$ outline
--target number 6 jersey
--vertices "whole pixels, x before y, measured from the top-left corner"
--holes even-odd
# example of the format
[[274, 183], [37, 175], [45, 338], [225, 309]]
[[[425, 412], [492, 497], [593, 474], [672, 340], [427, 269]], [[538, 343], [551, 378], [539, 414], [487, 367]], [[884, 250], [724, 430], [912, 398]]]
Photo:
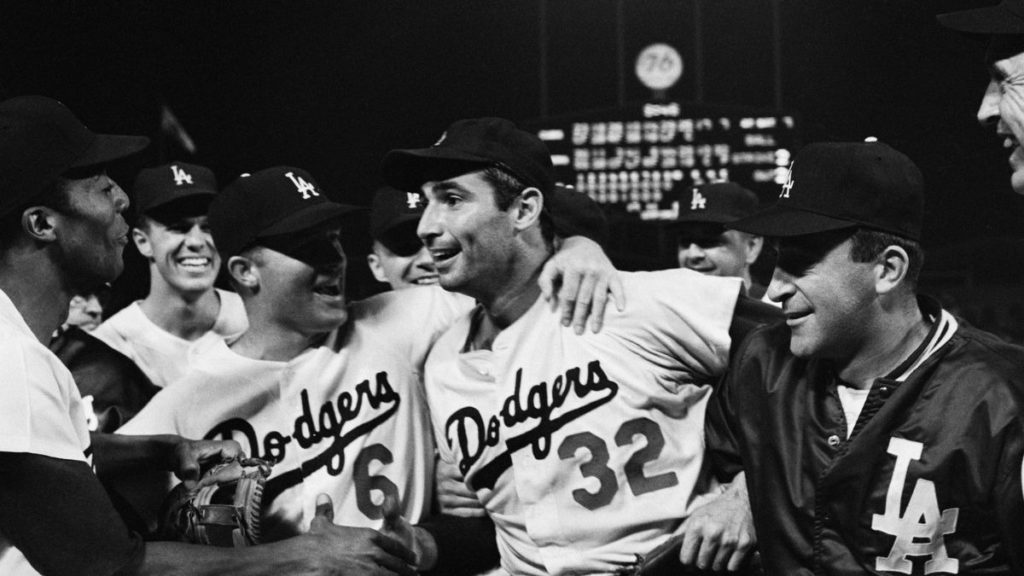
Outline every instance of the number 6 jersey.
[[542, 298], [495, 339], [491, 350], [469, 350], [473, 320], [482, 311], [478, 309], [460, 319], [440, 338], [428, 357], [425, 378], [428, 401], [442, 458], [456, 464], [495, 522], [504, 569], [515, 574], [609, 573], [628, 565], [666, 539], [681, 523], [694, 496], [702, 490], [704, 410], [712, 379], [725, 368], [729, 346], [728, 328], [741, 284], [737, 279], [710, 278], [684, 269], [623, 275], [627, 305], [623, 313], [609, 307], [601, 333], [578, 336], [560, 324], [560, 316]]

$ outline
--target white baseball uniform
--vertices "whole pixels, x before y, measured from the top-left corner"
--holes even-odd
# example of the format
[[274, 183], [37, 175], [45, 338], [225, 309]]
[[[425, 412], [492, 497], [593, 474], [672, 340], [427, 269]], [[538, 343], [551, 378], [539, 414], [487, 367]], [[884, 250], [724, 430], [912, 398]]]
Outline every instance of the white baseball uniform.
[[609, 309], [601, 333], [578, 336], [560, 324], [560, 315], [540, 298], [522, 317], [497, 335], [491, 350], [470, 350], [472, 322], [479, 308], [459, 319], [439, 340], [428, 357], [425, 375], [427, 395], [441, 457], [457, 464], [496, 524], [503, 569], [514, 574], [541, 575], [615, 572], [664, 541], [679, 526], [702, 487], [704, 410], [713, 378], [725, 369], [730, 343], [728, 329], [741, 284], [740, 279], [709, 277], [685, 269], [623, 274], [627, 305], [625, 312]]
[[236, 439], [249, 455], [277, 460], [264, 493], [266, 520], [294, 532], [307, 530], [314, 515], [316, 494], [323, 492], [333, 497], [336, 523], [379, 528], [384, 494], [397, 494], [405, 517], [415, 523], [429, 510], [432, 492], [434, 444], [422, 389], [422, 367], [430, 346], [453, 319], [471, 307], [471, 301], [433, 286], [381, 294], [351, 305], [349, 320], [322, 346], [310, 349], [288, 362], [254, 360], [234, 353], [223, 341], [209, 342], [194, 350], [193, 364], [185, 378], [158, 393], [137, 416], [117, 432], [127, 434], [176, 433], [187, 437]]
[[[198, 341], [188, 341], [170, 333], [153, 323], [145, 314], [137, 300], [106, 320], [91, 333], [114, 349], [133, 360], [153, 384], [162, 388], [182, 377], [188, 366], [189, 351]], [[200, 338], [235, 340], [249, 327], [242, 299], [234, 292], [215, 289], [220, 301], [220, 309], [212, 329]]]
[[[70, 372], [52, 352], [40, 343], [7, 295], [0, 289], [0, 356], [3, 360], [4, 377], [0, 381], [0, 452], [28, 453], [66, 460], [83, 461], [91, 465], [90, 437], [82, 400]], [[19, 550], [15, 548], [0, 533], [0, 575], [37, 575]]]

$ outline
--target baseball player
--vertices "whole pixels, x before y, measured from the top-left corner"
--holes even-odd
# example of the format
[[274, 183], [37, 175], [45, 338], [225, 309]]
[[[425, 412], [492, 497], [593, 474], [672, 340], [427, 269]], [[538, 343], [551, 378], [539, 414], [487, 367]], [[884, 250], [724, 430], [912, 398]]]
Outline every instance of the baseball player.
[[147, 543], [125, 527], [93, 472], [128, 466], [171, 466], [194, 487], [202, 462], [212, 463], [223, 456], [238, 456], [240, 447], [234, 442], [189, 442], [175, 436], [132, 438], [88, 433], [82, 402], [70, 373], [43, 344], [63, 321], [71, 295], [113, 280], [123, 270], [122, 255], [129, 229], [121, 214], [128, 206], [128, 197], [105, 172], [104, 164], [139, 151], [147, 144], [147, 138], [94, 134], [58, 101], [29, 95], [0, 102], [0, 344], [0, 355], [4, 360], [4, 377], [0, 383], [0, 566], [2, 575], [103, 576], [118, 574], [279, 574], [285, 571], [320, 574], [355, 573], [407, 573], [408, 549], [374, 531], [333, 526], [327, 517], [328, 503], [308, 534], [285, 542], [248, 549], [244, 555], [232, 550], [173, 543]]
[[209, 233], [206, 212], [217, 188], [214, 174], [206, 167], [178, 162], [143, 170], [138, 174], [133, 188], [139, 217], [131, 236], [139, 252], [149, 261], [150, 289], [146, 297], [129, 305], [102, 323], [92, 334], [133, 360], [155, 386], [164, 387], [182, 376], [188, 365], [188, 350], [200, 338], [234, 340], [249, 326], [238, 294], [213, 288], [220, 265], [220, 257]]
[[[391, 151], [384, 160], [384, 179], [400, 189], [421, 188], [429, 201], [417, 230], [434, 259], [442, 287], [474, 297], [479, 304], [461, 317], [442, 335], [430, 353], [425, 370], [425, 386], [441, 458], [459, 467], [494, 521], [504, 570], [517, 575], [611, 573], [628, 568], [677, 529], [701, 490], [703, 411], [712, 381], [724, 368], [730, 343], [727, 329], [741, 286], [740, 280], [704, 276], [685, 270], [623, 274], [628, 303], [623, 311], [610, 311], [600, 334], [573, 335], [541, 299], [534, 280], [552, 248], [543, 206], [556, 192], [549, 152], [540, 140], [501, 118], [458, 120], [431, 148]], [[422, 568], [430, 568], [433, 560], [460, 550], [420, 530], [414, 531]], [[410, 534], [398, 521], [399, 533]]]
[[437, 284], [437, 275], [429, 254], [416, 234], [416, 227], [426, 202], [420, 191], [402, 191], [389, 187], [382, 187], [375, 192], [370, 217], [370, 231], [373, 238], [372, 252], [367, 256], [368, 265], [377, 281], [389, 284], [393, 290], [414, 286]]
[[[781, 196], [772, 208], [733, 224], [737, 229], [779, 238], [780, 257], [768, 293], [785, 310], [786, 323], [755, 331], [741, 344], [724, 386], [717, 389], [708, 409], [707, 443], [716, 474], [744, 486], [695, 513], [690, 520], [722, 525], [743, 524], [741, 505], [748, 493], [763, 564], [768, 574], [1024, 574], [1024, 501], [1021, 478], [1024, 438], [1021, 378], [1024, 350], [960, 323], [933, 300], [917, 294], [916, 283], [923, 258], [919, 243], [923, 209], [923, 176], [910, 159], [881, 142], [811, 144], [797, 154]], [[701, 531], [694, 530], [690, 546], [699, 548], [703, 562], [718, 564], [732, 553], [701, 545]]]
[[754, 193], [735, 183], [725, 182], [704, 185], [690, 188], [678, 198], [679, 210], [675, 227], [677, 238], [679, 266], [710, 275], [741, 278], [748, 293], [752, 298], [761, 299], [766, 287], [752, 283], [751, 267], [760, 255], [763, 247], [763, 237], [729, 229], [729, 223], [757, 212], [758, 198]]
[[[119, 432], [126, 434], [175, 432], [200, 437], [237, 439], [248, 454], [277, 462], [264, 492], [265, 514], [271, 539], [306, 530], [316, 514], [310, 496], [323, 492], [334, 497], [334, 519], [346, 525], [372, 527], [381, 525], [383, 499], [390, 495], [400, 502], [403, 515], [417, 521], [430, 509], [435, 448], [420, 378], [427, 351], [441, 331], [473, 302], [435, 287], [423, 287], [389, 292], [349, 305], [344, 292], [345, 254], [338, 240], [339, 219], [353, 208], [331, 202], [310, 174], [298, 168], [278, 167], [241, 177], [219, 194], [210, 207], [210, 226], [233, 283], [241, 295], [249, 315], [250, 329], [232, 344], [213, 339], [197, 347], [192, 367], [181, 381], [161, 392]], [[581, 256], [578, 251], [566, 250], [571, 261]]]
[[1024, 194], [1024, 105], [1021, 100], [1024, 96], [1024, 0], [1004, 0], [997, 5], [940, 15], [939, 22], [945, 26], [968, 34], [988, 36], [990, 40], [985, 56], [985, 64], [991, 77], [977, 112], [977, 118], [981, 124], [994, 127], [997, 134], [1005, 139], [1005, 147], [1011, 152], [1008, 161], [1011, 171], [1011, 187], [1019, 194]]

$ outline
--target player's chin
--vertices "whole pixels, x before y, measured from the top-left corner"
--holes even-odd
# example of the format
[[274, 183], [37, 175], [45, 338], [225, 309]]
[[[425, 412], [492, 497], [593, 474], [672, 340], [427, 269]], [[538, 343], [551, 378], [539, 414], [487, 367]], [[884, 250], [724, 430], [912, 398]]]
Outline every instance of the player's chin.
[[1024, 195], [1024, 167], [1018, 167], [1011, 173], [1011, 187], [1017, 194]]

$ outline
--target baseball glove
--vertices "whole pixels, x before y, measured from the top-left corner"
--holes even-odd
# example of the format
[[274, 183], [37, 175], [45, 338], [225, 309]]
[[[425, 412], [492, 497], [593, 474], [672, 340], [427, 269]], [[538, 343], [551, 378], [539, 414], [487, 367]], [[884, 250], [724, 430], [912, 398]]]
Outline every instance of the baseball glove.
[[272, 465], [266, 461], [254, 458], [224, 461], [213, 467], [203, 475], [195, 490], [189, 491], [184, 484], [178, 484], [165, 499], [162, 509], [158, 531], [160, 539], [226, 547], [240, 547], [254, 545], [260, 542], [260, 525], [262, 492], [267, 478], [270, 474]]

